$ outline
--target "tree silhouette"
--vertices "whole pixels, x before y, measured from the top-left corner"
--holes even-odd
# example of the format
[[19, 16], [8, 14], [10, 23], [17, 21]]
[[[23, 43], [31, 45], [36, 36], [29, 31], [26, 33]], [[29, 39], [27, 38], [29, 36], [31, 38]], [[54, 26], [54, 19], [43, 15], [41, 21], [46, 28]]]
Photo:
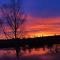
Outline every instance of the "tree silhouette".
[[[0, 18], [0, 27], [2, 27], [2, 29], [7, 39], [8, 38], [16, 38], [14, 39], [19, 38], [25, 37], [24, 36], [25, 32], [24, 31], [24, 24], [26, 20], [26, 15], [25, 17], [24, 13], [21, 8], [21, 0], [10, 0], [10, 4], [3, 4], [1, 8], [0, 6], [0, 11], [2, 12], [2, 16]], [[10, 31], [9, 32], [7, 31], [6, 33], [6, 28], [8, 27]]]

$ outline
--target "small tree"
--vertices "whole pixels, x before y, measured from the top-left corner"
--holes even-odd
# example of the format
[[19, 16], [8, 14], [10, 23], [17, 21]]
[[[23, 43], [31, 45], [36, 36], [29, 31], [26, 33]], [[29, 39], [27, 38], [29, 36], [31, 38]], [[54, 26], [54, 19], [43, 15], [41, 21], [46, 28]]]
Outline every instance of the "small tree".
[[[2, 17], [0, 19], [0, 27], [2, 27], [2, 29], [6, 37], [7, 38], [16, 38], [14, 39], [18, 38], [19, 35], [21, 39], [23, 37], [25, 32], [23, 31], [24, 29], [23, 30], [23, 25], [26, 20], [26, 16], [25, 16], [23, 11], [22, 13], [20, 2], [22, 1], [18, 0], [11, 0], [11, 2], [8, 6], [8, 4], [4, 4], [0, 9], [2, 13]], [[10, 28], [8, 29], [12, 30], [10, 32], [6, 32], [6, 30], [4, 30], [8, 27]], [[12, 36], [13, 34], [13, 37]], [[8, 26], [7, 26], [7, 25], [8, 25]]]

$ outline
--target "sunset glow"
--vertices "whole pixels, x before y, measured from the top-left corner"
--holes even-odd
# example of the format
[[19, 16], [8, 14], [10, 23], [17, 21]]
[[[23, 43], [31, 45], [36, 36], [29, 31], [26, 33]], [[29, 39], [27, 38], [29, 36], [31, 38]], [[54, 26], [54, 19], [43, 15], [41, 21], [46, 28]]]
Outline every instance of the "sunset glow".
[[[54, 60], [56, 57], [57, 59], [60, 55], [60, 0], [0, 0], [0, 60], [1, 60], [1, 56], [2, 58], [2, 60], [3, 60], [4, 57], [4, 60], [8, 60], [6, 59], [11, 60], [8, 58], [12, 57], [13, 59], [13, 60], [17, 59], [15, 60], [51, 60], [49, 59]], [[58, 58], [57, 60], [59, 60]]]
[[[27, 16], [26, 21], [23, 25], [23, 27], [22, 28], [25, 33], [24, 37], [25, 35], [25, 38], [29, 38], [40, 37], [45, 36], [58, 35], [60, 34], [60, 17], [52, 18], [38, 18], [30, 16]], [[5, 32], [10, 33], [8, 32], [12, 32], [11, 27], [10, 29], [7, 25], [5, 29], [4, 28]], [[2, 34], [1, 33], [0, 37], [2, 37], [2, 35], [5, 36]], [[19, 31], [21, 27], [17, 30]], [[12, 33], [11, 35], [13, 36]], [[18, 36], [19, 38], [19, 35]]]
[[[19, 20], [21, 18], [21, 19], [25, 18], [25, 23], [24, 21], [23, 28], [20, 24], [19, 27], [17, 30], [19, 34], [17, 35], [20, 39], [21, 38], [20, 35], [19, 31], [21, 31], [19, 30], [23, 31], [24, 38], [31, 38], [38, 37], [47, 36], [56, 35], [60, 35], [60, 7], [59, 9], [60, 6], [59, 5], [60, 3], [58, 3], [55, 1], [46, 0], [48, 1], [41, 0], [43, 1], [37, 0], [39, 1], [35, 0], [37, 1], [32, 0], [34, 1], [31, 0], [27, 1], [29, 0], [24, 1], [26, 0], [22, 0], [22, 6], [21, 4], [22, 7], [21, 8], [23, 12], [24, 13], [20, 12], [23, 14], [22, 17], [21, 16], [21, 14], [19, 13], [16, 14], [16, 16]], [[13, 34], [11, 29], [8, 25], [4, 25], [5, 28], [4, 29], [5, 32], [9, 33], [10, 36], [11, 34], [13, 38]], [[12, 14], [13, 16], [13, 12], [10, 12], [12, 11], [8, 8], [4, 9], [6, 8], [3, 8], [5, 13], [5, 14], [10, 13], [9, 15]], [[6, 5], [13, 4], [11, 1], [6, 0], [6, 3], [5, 1], [3, 2], [2, 0], [1, 3], [2, 3], [1, 6], [5, 3]], [[0, 8], [0, 17], [5, 16]], [[1, 34], [1, 30], [0, 33], [2, 38], [2, 34], [4, 36], [2, 32]], [[50, 3], [53, 2], [55, 3]], [[5, 24], [7, 24], [6, 22]]]
[[30, 36], [35, 37], [46, 36], [55, 35], [59, 35], [60, 33], [60, 18], [59, 17], [53, 18], [39, 18], [28, 16], [27, 18], [26, 27], [25, 27], [27, 32], [29, 33], [27, 33], [29, 37]]

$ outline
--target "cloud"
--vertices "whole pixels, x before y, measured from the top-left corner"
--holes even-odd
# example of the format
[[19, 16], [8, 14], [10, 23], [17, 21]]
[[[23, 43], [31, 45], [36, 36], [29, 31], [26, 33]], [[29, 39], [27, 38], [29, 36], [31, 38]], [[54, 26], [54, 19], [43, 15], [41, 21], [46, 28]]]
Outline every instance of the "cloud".
[[[22, 28], [25, 33], [26, 33], [25, 36], [29, 37], [36, 36], [40, 36], [45, 35], [43, 36], [47, 35], [51, 35], [60, 34], [60, 17], [47, 18], [35, 17], [28, 15], [26, 19], [25, 23], [24, 23]], [[5, 30], [9, 35], [10, 33], [11, 31], [11, 34], [13, 34], [11, 29], [7, 26], [5, 25], [6, 26]], [[19, 27], [18, 31], [18, 33], [20, 29]]]
[[43, 35], [41, 34], [45, 35], [49, 35], [60, 34], [60, 17], [52, 18], [38, 18], [30, 16], [28, 16], [26, 24], [26, 31], [28, 31], [28, 34], [33, 35]]

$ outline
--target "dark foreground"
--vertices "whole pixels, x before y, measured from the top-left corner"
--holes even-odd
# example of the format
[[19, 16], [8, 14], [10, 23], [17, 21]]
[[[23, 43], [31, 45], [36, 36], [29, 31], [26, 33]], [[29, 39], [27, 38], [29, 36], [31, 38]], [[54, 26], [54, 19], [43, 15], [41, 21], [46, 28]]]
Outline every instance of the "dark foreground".
[[53, 55], [39, 55], [27, 56], [20, 56], [19, 59], [16, 58], [18, 57], [11, 57], [3, 56], [5, 57], [0, 57], [0, 60], [56, 60], [60, 60], [60, 54], [55, 55], [57, 54]]

